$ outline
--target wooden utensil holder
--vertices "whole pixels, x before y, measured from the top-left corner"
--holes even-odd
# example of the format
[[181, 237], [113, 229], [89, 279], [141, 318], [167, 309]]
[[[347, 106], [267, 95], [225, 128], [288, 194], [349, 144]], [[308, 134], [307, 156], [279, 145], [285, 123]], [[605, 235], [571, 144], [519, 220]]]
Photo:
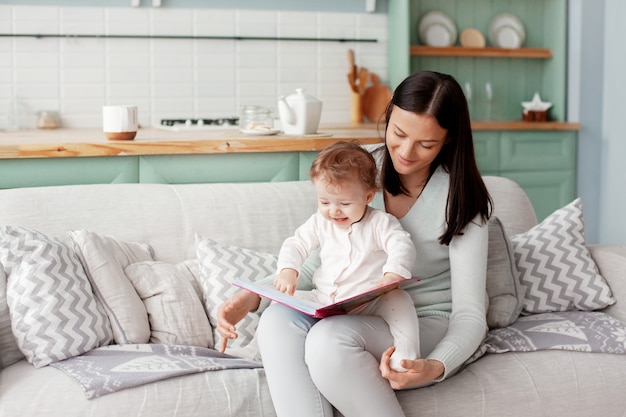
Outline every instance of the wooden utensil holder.
[[364, 120], [363, 113], [363, 106], [362, 97], [363, 97], [362, 93], [351, 91], [350, 102], [350, 123], [353, 125], [358, 125], [362, 124]]

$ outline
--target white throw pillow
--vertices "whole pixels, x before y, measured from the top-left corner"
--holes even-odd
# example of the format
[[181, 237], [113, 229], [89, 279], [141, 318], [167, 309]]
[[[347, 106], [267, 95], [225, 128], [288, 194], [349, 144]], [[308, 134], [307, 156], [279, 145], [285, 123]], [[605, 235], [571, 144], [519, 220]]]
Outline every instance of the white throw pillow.
[[[238, 277], [254, 281], [259, 280], [275, 272], [276, 266], [276, 256], [269, 254], [220, 243], [196, 234], [196, 245], [197, 255], [201, 265], [201, 279], [206, 309], [213, 329], [217, 328], [217, 312], [220, 305], [241, 289], [232, 285], [233, 280]], [[238, 338], [229, 342], [226, 353], [254, 360], [260, 360], [260, 356], [256, 342], [255, 336], [258, 325], [260, 312], [250, 312], [237, 326]], [[215, 330], [213, 335], [215, 347], [220, 348], [223, 338]]]
[[610, 288], [601, 275], [585, 244], [582, 206], [582, 202], [579, 198], [548, 216], [545, 220], [528, 231], [511, 237], [521, 281], [526, 287], [523, 308], [524, 314], [578, 310], [586, 311], [601, 309], [616, 303]]
[[213, 344], [212, 330], [201, 299], [201, 292], [198, 281], [191, 271], [190, 264], [199, 262], [196, 259], [175, 264], [153, 261], [140, 262], [131, 264], [124, 268], [124, 272], [133, 285], [144, 304], [149, 318], [151, 334], [149, 343], [172, 344], [198, 346], [212, 348]]
[[67, 232], [75, 245], [75, 249], [94, 288], [94, 292], [102, 303], [109, 318], [113, 331], [114, 339], [117, 344], [138, 343], [148, 343], [150, 336], [150, 326], [145, 306], [125, 274], [123, 269], [131, 263], [153, 260], [152, 248], [146, 244], [120, 241], [112, 236], [107, 236], [84, 230]]
[[79, 260], [69, 247], [58, 238], [45, 235], [37, 231], [21, 227], [3, 226], [0, 229], [0, 262], [7, 276], [7, 299], [11, 320], [12, 329], [18, 345], [28, 361], [37, 368], [87, 352], [97, 347], [109, 344], [113, 340], [110, 324], [105, 313], [94, 297], [90, 283]]

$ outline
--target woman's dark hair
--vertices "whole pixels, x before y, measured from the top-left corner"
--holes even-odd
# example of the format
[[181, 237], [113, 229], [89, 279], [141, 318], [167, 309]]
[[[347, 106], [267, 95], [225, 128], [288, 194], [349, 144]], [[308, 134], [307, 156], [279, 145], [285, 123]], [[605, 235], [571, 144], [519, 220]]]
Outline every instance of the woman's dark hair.
[[[386, 128], [387, 130], [394, 106], [417, 114], [433, 116], [441, 127], [447, 130], [447, 141], [431, 165], [430, 176], [440, 165], [451, 176], [446, 211], [447, 230], [438, 238], [441, 244], [449, 244], [454, 236], [462, 233], [463, 228], [478, 215], [485, 221], [489, 218], [492, 204], [493, 203], [476, 165], [468, 106], [462, 88], [452, 76], [430, 71], [422, 71], [410, 74], [395, 90], [393, 96], [386, 110]], [[398, 173], [394, 167], [387, 147], [383, 147], [385, 153], [382, 168], [382, 187], [392, 195], [409, 194], [402, 184]]]

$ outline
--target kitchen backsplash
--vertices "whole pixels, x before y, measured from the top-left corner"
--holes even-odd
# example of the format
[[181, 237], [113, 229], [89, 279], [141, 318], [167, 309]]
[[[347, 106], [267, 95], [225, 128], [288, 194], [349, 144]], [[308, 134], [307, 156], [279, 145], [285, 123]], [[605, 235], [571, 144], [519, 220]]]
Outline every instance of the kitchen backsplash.
[[[347, 50], [351, 48], [355, 50], [357, 64], [377, 73], [385, 83], [387, 79], [387, 14], [196, 9], [171, 9], [23, 6], [0, 6], [0, 34], [61, 34], [65, 37], [0, 37], [0, 129], [36, 127], [36, 113], [41, 110], [59, 111], [63, 127], [92, 128], [101, 126], [101, 107], [105, 104], [138, 104], [141, 126], [154, 126], [163, 118], [180, 118], [225, 117], [237, 115], [242, 105], [262, 105], [276, 108], [277, 97], [290, 94], [299, 86], [323, 101], [322, 124], [348, 124], [350, 119], [350, 91], [346, 75], [348, 71]], [[378, 42], [355, 42], [135, 38], [78, 38], [70, 35], [234, 36], [320, 38], [374, 39]]]

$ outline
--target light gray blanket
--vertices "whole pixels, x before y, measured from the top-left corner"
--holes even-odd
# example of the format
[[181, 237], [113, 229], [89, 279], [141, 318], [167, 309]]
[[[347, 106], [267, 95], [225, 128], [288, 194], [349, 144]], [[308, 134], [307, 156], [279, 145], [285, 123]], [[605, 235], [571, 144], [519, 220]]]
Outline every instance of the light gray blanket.
[[176, 345], [152, 344], [130, 344], [128, 345], [114, 345], [98, 348], [76, 357], [54, 363], [50, 365], [66, 373], [81, 385], [88, 399], [99, 397], [106, 394], [164, 379], [193, 373], [238, 368], [258, 368], [263, 367], [261, 363], [233, 357], [208, 348]]
[[[136, 345], [114, 345], [95, 349], [80, 356], [54, 363], [50, 365], [66, 373], [82, 385], [88, 400], [123, 389], [177, 376], [193, 373], [238, 368], [260, 368], [263, 364], [229, 356], [211, 349], [178, 345], [138, 344]], [[501, 353], [513, 351], [524, 352], [550, 349], [621, 354], [626, 353], [626, 325], [603, 312], [591, 312], [569, 311], [570, 312], [545, 313], [522, 317], [509, 327], [491, 330], [475, 354], [467, 361], [466, 365], [477, 360], [486, 353]]]
[[626, 354], [626, 324], [602, 312], [565, 311], [565, 312], [543, 313], [520, 317], [517, 321], [508, 327], [493, 329], [488, 332], [487, 336], [475, 354], [467, 361], [466, 365], [477, 360], [486, 353], [527, 352], [542, 350], [564, 350], [601, 353]]

